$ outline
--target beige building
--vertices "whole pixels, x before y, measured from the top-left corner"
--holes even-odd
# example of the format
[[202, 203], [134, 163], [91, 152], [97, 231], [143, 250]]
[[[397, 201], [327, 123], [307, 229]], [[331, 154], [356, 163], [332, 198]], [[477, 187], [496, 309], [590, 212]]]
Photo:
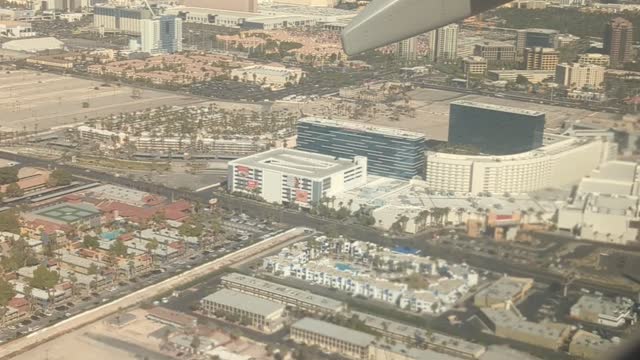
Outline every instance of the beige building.
[[555, 82], [570, 89], [581, 89], [585, 87], [595, 89], [599, 89], [603, 88], [605, 68], [597, 65], [587, 65], [576, 63], [569, 64], [567, 63], [563, 63], [556, 66], [556, 71]]
[[208, 316], [215, 316], [217, 312], [222, 312], [226, 314], [232, 314], [240, 317], [241, 322], [246, 321], [251, 325], [263, 331], [271, 332], [279, 329], [283, 326], [282, 319], [284, 314], [285, 306], [284, 305], [239, 292], [227, 289], [223, 289], [206, 297], [201, 300], [201, 310]]
[[314, 294], [310, 292], [289, 287], [238, 273], [230, 273], [221, 278], [223, 285], [228, 288], [280, 303], [307, 311], [318, 313], [322, 313], [335, 314], [345, 310], [346, 306], [342, 302]]
[[342, 355], [354, 359], [369, 360], [369, 348], [376, 338], [372, 335], [311, 318], [305, 318], [291, 325], [290, 334], [291, 340], [310, 346], [317, 346], [325, 351]]
[[597, 335], [579, 329], [573, 337], [569, 347], [569, 355], [575, 356], [590, 360], [606, 359], [605, 353], [612, 349], [614, 345], [611, 341], [604, 339]]
[[485, 58], [478, 56], [471, 56], [463, 58], [463, 73], [471, 75], [484, 75], [487, 71], [487, 61]]
[[482, 310], [482, 315], [487, 319], [489, 328], [493, 331], [496, 336], [514, 340], [521, 342], [553, 350], [558, 350], [568, 338], [571, 332], [569, 325], [549, 322], [545, 323], [538, 323], [527, 321], [519, 314], [515, 308], [510, 310], [500, 310], [487, 308]]
[[505, 309], [522, 300], [528, 293], [533, 286], [534, 280], [530, 278], [504, 277], [478, 292], [474, 297], [474, 302], [475, 306], [483, 308], [486, 307], [497, 309]]
[[524, 58], [526, 70], [542, 70], [553, 71], [558, 63], [559, 59], [559, 52], [552, 48], [545, 48], [538, 47], [534, 48], [526, 48], [524, 51]]
[[588, 53], [584, 54], [580, 54], [578, 57], [578, 63], [581, 64], [588, 65], [586, 64], [608, 67], [610, 64], [610, 56], [605, 54], [593, 53]]
[[551, 71], [543, 70], [490, 70], [486, 73], [489, 80], [496, 81], [506, 81], [515, 82], [518, 76], [522, 76], [526, 78], [529, 82], [533, 84], [540, 83], [545, 80], [552, 80], [555, 74], [555, 70]]

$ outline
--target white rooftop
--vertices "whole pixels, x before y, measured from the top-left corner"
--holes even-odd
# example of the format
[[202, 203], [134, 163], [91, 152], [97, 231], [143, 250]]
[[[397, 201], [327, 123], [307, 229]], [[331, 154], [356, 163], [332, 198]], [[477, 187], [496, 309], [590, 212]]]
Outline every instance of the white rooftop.
[[207, 301], [239, 309], [251, 313], [257, 314], [268, 317], [277, 312], [284, 311], [285, 306], [281, 304], [250, 295], [225, 288], [218, 291], [205, 297], [202, 301]]
[[356, 159], [340, 159], [325, 155], [284, 148], [280, 148], [267, 151], [231, 161], [229, 165], [243, 165], [252, 168], [256, 168], [289, 174], [308, 178], [321, 179], [357, 166]]

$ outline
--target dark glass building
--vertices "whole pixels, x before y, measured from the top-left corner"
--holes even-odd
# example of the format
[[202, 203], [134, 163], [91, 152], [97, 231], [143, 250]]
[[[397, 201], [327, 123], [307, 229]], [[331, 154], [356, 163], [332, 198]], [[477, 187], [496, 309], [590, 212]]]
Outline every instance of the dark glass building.
[[468, 146], [478, 150], [483, 153], [495, 155], [505, 155], [525, 152], [542, 146], [545, 123], [545, 114], [541, 112], [466, 101], [451, 102], [448, 140], [450, 144]]
[[368, 158], [368, 174], [403, 179], [408, 179], [418, 176], [424, 179], [425, 171], [425, 136], [419, 133], [409, 132], [396, 129], [372, 126], [367, 124], [344, 121], [340, 121], [308, 117], [300, 119], [297, 126], [297, 149], [342, 158], [352, 158], [356, 156], [363, 156]]

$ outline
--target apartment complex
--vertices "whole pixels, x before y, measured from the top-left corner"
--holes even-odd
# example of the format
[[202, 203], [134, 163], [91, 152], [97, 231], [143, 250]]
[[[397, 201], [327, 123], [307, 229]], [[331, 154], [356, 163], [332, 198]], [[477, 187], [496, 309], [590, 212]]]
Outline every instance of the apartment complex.
[[456, 24], [450, 24], [443, 27], [433, 30], [428, 34], [430, 45], [430, 59], [434, 62], [444, 62], [454, 60], [457, 58], [458, 37], [459, 26]]
[[203, 312], [208, 316], [216, 316], [217, 313], [230, 314], [237, 316], [251, 325], [263, 331], [272, 332], [277, 330], [283, 326], [282, 322], [285, 309], [284, 305], [240, 292], [227, 289], [222, 289], [202, 299], [200, 303]]
[[559, 61], [559, 52], [552, 48], [548, 48], [536, 47], [534, 48], [526, 48], [524, 51], [524, 59], [526, 70], [540, 70], [551, 71], [555, 70], [556, 66]]
[[411, 62], [416, 60], [418, 56], [417, 51], [417, 37], [412, 37], [401, 41], [395, 44], [395, 55], [399, 60], [404, 61]]
[[424, 177], [424, 162], [425, 136], [418, 133], [354, 122], [307, 117], [299, 120], [297, 127], [298, 134], [297, 143], [297, 149], [341, 158], [366, 157], [368, 173], [374, 175], [405, 179], [409, 179], [415, 176]]
[[541, 112], [525, 110], [462, 100], [451, 102], [448, 141], [454, 145], [469, 146], [483, 153], [497, 155], [503, 155], [520, 153], [539, 148], [542, 144], [546, 115]]
[[315, 313], [323, 313], [334, 314], [342, 311], [346, 308], [344, 303], [332, 299], [301, 290], [237, 273], [232, 273], [222, 276], [222, 285], [230, 289], [259, 297]]
[[369, 360], [369, 347], [376, 338], [372, 335], [311, 318], [305, 318], [291, 325], [290, 332], [290, 337], [293, 341], [310, 346], [317, 346], [328, 352], [334, 352], [353, 359]]
[[610, 62], [612, 67], [619, 67], [633, 60], [633, 24], [629, 21], [620, 17], [618, 17], [611, 20], [606, 27], [604, 37], [604, 52], [610, 56]]
[[349, 159], [290, 149], [275, 149], [234, 160], [228, 163], [228, 186], [230, 191], [257, 195], [270, 203], [294, 203], [304, 207], [309, 207], [337, 194], [364, 184], [367, 178], [367, 158], [360, 156]]
[[595, 89], [599, 89], [603, 87], [604, 81], [605, 68], [602, 66], [589, 64], [571, 63], [573, 64], [563, 63], [557, 65], [556, 68], [555, 82], [570, 89], [580, 89], [584, 88]]

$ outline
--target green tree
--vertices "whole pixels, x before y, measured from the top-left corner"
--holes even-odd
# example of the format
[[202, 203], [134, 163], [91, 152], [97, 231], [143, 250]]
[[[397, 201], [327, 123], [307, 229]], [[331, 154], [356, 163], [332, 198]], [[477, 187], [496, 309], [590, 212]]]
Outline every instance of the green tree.
[[10, 167], [6, 167], [0, 168], [0, 185], [3, 185], [13, 183], [18, 181], [18, 170], [19, 169], [14, 166]]
[[44, 290], [47, 290], [52, 288], [58, 283], [59, 279], [59, 274], [55, 271], [47, 269], [47, 267], [43, 265], [39, 265], [33, 273], [33, 277], [30, 283], [32, 287]]
[[99, 270], [96, 264], [92, 262], [88, 269], [88, 274], [90, 275], [94, 275], [98, 274]]
[[0, 213], [0, 231], [5, 232], [10, 232], [15, 234], [19, 234], [20, 230], [19, 213], [16, 211], [6, 211]]
[[24, 191], [20, 188], [18, 184], [14, 182], [8, 185], [5, 192], [6, 196], [11, 198], [15, 197], [19, 197], [24, 195]]
[[5, 280], [4, 278], [0, 278], [0, 307], [3, 307], [7, 305], [8, 301], [12, 299], [15, 295], [16, 294], [12, 284]]
[[85, 234], [83, 241], [83, 247], [89, 249], [95, 249], [99, 247], [99, 240], [96, 236], [86, 235]]
[[49, 186], [62, 186], [69, 185], [73, 181], [72, 176], [72, 174], [67, 171], [60, 169], [55, 169], [50, 175], [48, 183]]
[[110, 251], [114, 256], [119, 257], [124, 257], [127, 255], [128, 249], [127, 247], [122, 240], [119, 239], [114, 242], [114, 244], [110, 247]]

